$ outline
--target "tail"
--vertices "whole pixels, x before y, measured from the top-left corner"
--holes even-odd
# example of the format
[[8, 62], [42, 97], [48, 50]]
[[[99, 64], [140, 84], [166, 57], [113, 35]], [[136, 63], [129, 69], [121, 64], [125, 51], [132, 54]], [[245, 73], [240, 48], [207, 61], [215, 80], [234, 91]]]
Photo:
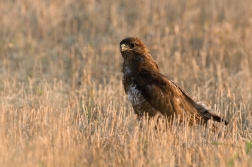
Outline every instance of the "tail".
[[219, 122], [224, 122], [225, 125], [228, 125], [229, 123], [221, 117], [219, 116], [212, 116], [213, 120]]
[[206, 120], [213, 119], [215, 121], [220, 122], [224, 122], [226, 126], [229, 123], [221, 117], [216, 113], [210, 109], [204, 104], [200, 102], [196, 102], [189, 96], [179, 87], [178, 87], [185, 97], [188, 102], [194, 107], [203, 118], [205, 121], [206, 122], [208, 121]]
[[226, 125], [229, 123], [226, 120], [221, 117], [216, 113], [210, 109], [209, 108], [208, 109], [206, 105], [200, 102], [196, 102], [198, 103], [194, 103], [194, 106], [200, 114], [201, 116], [202, 114], [202, 117], [208, 120], [208, 119], [212, 119], [217, 122], [224, 122], [225, 126]]

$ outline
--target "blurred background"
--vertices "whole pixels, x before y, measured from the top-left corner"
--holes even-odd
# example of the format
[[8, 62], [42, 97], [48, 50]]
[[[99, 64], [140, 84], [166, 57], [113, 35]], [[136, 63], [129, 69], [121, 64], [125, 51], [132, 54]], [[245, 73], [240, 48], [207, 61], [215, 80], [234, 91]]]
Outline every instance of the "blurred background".
[[[121, 69], [123, 60], [119, 51], [119, 44], [122, 39], [131, 36], [137, 37], [143, 41], [157, 63], [162, 73], [172, 79], [197, 101], [202, 101], [225, 116], [229, 121], [239, 111], [240, 130], [250, 130], [243, 133], [251, 137], [251, 121], [252, 63], [252, 0], [211, 0], [207, 1], [197, 0], [162, 0], [158, 1], [146, 0], [109, 0], [105, 1], [97, 0], [7, 0], [0, 0], [0, 86], [1, 112], [7, 120], [14, 120], [11, 124], [1, 123], [6, 128], [15, 125], [15, 118], [19, 119], [17, 111], [25, 116], [29, 111], [40, 112], [36, 109], [48, 112], [50, 110], [42, 110], [41, 107], [51, 107], [50, 113], [72, 112], [79, 111], [109, 115], [114, 112], [119, 112], [133, 113], [131, 106], [127, 100], [121, 83], [122, 77]], [[31, 137], [36, 132], [26, 131]], [[13, 115], [8, 115], [9, 110]], [[96, 118], [100, 116], [91, 115]], [[46, 115], [42, 115], [41, 120]]]
[[0, 70], [0, 90], [4, 90], [6, 82], [27, 83], [31, 78], [35, 83], [43, 81], [50, 83], [55, 79], [63, 82], [74, 89], [83, 84], [84, 73], [89, 74], [92, 80], [104, 84], [104, 78], [107, 82], [111, 77], [121, 78], [122, 59], [119, 52], [119, 42], [124, 38], [130, 36], [139, 37], [146, 45], [164, 74], [184, 86], [189, 92], [193, 84], [200, 87], [211, 84], [211, 87], [221, 86], [232, 86], [232, 92], [244, 90], [248, 93], [251, 89], [251, 79], [252, 62], [251, 58], [252, 46], [252, 3], [248, 0], [241, 1], [235, 0], [227, 0], [219, 1], [215, 0], [207, 1], [193, 0], [189, 2], [185, 0], [159, 1], [157, 2], [140, 0], [141, 1], [105, 1], [53, 0], [33, 1], [25, 0], [17, 1], [0, 1], [0, 49], [1, 53]]

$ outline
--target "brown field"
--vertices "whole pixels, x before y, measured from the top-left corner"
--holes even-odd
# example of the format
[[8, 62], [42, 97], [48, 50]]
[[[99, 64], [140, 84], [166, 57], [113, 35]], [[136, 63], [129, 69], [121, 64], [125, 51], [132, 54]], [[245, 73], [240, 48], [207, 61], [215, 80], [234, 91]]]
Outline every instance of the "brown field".
[[[210, 167], [219, 166], [232, 166], [237, 167], [252, 166], [252, 107], [251, 103], [252, 83], [252, 0], [211, 0], [207, 1], [197, 0], [162, 0], [158, 1], [144, 0], [125, 0], [121, 1], [111, 0], [104, 1], [94, 0], [86, 0], [82, 1], [74, 0], [17, 0], [0, 0], [0, 166], [34, 167], [87, 166], [178, 166], [206, 166]], [[123, 61], [119, 51], [119, 42], [124, 38], [130, 36], [137, 36], [146, 44], [162, 72], [177, 83], [197, 101], [202, 101], [225, 117], [230, 123], [226, 128], [218, 124], [220, 132], [217, 136], [208, 129], [202, 126], [190, 127], [174, 123], [171, 127], [166, 128], [161, 124], [156, 131], [154, 122], [147, 123], [145, 119], [140, 127], [138, 122], [123, 90], [121, 68]]]

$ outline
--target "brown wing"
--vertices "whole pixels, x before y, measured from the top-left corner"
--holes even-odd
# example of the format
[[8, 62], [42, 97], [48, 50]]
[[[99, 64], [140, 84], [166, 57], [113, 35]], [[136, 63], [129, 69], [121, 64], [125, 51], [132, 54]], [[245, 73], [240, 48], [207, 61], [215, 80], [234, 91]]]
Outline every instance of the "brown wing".
[[[191, 116], [191, 118], [194, 116], [196, 122], [199, 123], [202, 118], [205, 122], [212, 117], [216, 117], [221, 118], [216, 115], [209, 112], [204, 106], [193, 101], [186, 93], [170, 80], [157, 71], [151, 71], [144, 68], [134, 80], [140, 90], [142, 95], [152, 106], [163, 114], [168, 116], [172, 116], [174, 114], [179, 114], [183, 117], [184, 116]], [[191, 119], [190, 120], [191, 125], [194, 121], [194, 119]]]
[[200, 102], [197, 102], [197, 103], [193, 100], [179, 87], [178, 87], [181, 91], [183, 95], [184, 95], [186, 99], [199, 113], [205, 120], [211, 119], [211, 118], [215, 121], [220, 122], [224, 122], [226, 126], [228, 123], [228, 122], [222, 118], [216, 113], [210, 109], [204, 104]]

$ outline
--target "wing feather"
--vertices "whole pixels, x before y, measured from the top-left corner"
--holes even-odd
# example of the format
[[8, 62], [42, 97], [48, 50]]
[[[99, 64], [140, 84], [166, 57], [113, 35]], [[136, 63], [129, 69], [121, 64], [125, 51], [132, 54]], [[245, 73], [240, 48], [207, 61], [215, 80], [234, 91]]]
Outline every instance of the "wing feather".
[[[214, 112], [209, 109], [203, 104], [197, 103], [192, 99], [179, 87], [172, 81], [164, 76], [160, 73], [156, 71], [151, 71], [144, 68], [133, 81], [137, 84], [138, 89], [140, 89], [142, 95], [146, 100], [148, 102], [152, 105], [152, 107], [156, 109], [166, 116], [172, 116], [173, 114], [177, 114], [190, 116], [194, 116], [195, 120], [198, 122], [203, 119], [205, 123], [210, 119], [213, 118], [213, 120], [220, 122], [224, 120], [223, 119]], [[228, 122], [224, 121], [226, 125]], [[189, 121], [192, 123], [194, 120]]]
[[154, 71], [143, 69], [134, 80], [137, 86], [141, 91], [142, 96], [146, 99], [145, 100], [151, 104], [153, 108], [157, 109], [159, 111], [163, 114], [167, 116], [171, 116], [175, 114], [179, 114], [182, 116], [195, 116], [196, 121], [199, 122], [201, 118], [201, 116], [191, 103], [188, 103], [186, 96], [184, 96], [182, 91], [170, 80], [161, 74], [161, 73]]

